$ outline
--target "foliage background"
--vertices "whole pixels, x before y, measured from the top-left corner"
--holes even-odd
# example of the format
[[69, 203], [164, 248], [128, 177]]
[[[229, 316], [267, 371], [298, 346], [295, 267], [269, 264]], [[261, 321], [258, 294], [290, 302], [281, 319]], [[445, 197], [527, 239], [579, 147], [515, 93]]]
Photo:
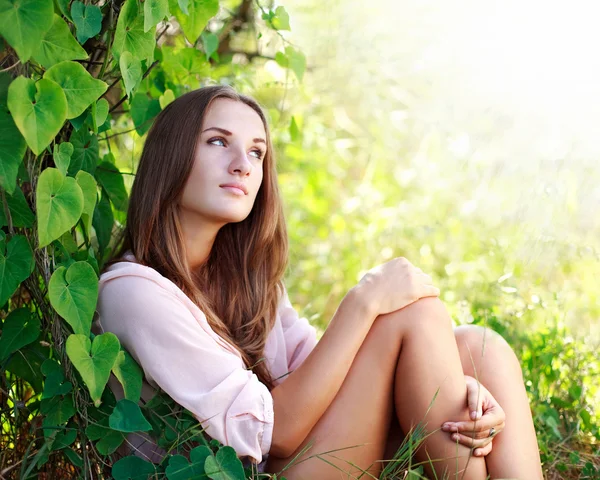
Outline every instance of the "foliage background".
[[[69, 42], [70, 57], [45, 58], [38, 50], [43, 28], [21, 41], [7, 19], [14, 1], [0, 0], [0, 147], [2, 203], [2, 335], [0, 339], [2, 440], [0, 447], [0, 473], [8, 478], [147, 477], [154, 468], [130, 456], [113, 468], [115, 450], [129, 431], [149, 429], [176, 452], [155, 469], [159, 478], [187, 478], [202, 471], [211, 478], [247, 476], [225, 447], [206, 443], [191, 417], [163, 396], [140, 408], [136, 406], [139, 372], [114, 340], [106, 337], [107, 365], [89, 365], [88, 322], [99, 268], [119, 238], [135, 167], [151, 119], [173, 98], [207, 83], [224, 82], [256, 97], [269, 113], [278, 155], [292, 251], [286, 282], [294, 305], [323, 330], [342, 297], [366, 269], [395, 256], [404, 255], [433, 276], [456, 323], [486, 324], [506, 336], [520, 357], [532, 404], [546, 478], [599, 478], [600, 364], [595, 353], [600, 342], [599, 304], [594, 281], [600, 271], [599, 175], [593, 141], [595, 130], [579, 117], [593, 113], [599, 93], [580, 84], [563, 97], [546, 68], [545, 49], [535, 48], [520, 65], [509, 56], [497, 55], [484, 30], [472, 32], [460, 12], [468, 11], [473, 24], [489, 28], [510, 20], [510, 1], [489, 20], [479, 2], [370, 3], [329, 1], [326, 12], [316, 1], [273, 3], [232, 0], [144, 1], [73, 2], [58, 0], [51, 7], [64, 24], [57, 35], [83, 45], [83, 52]], [[72, 119], [68, 110], [55, 131], [32, 136], [32, 130], [56, 122], [57, 105], [51, 102], [53, 118], [17, 129], [10, 121], [23, 115], [11, 105], [10, 90], [15, 78], [55, 81], [66, 91], [75, 66], [61, 76], [46, 73], [59, 59], [77, 63], [106, 85]], [[39, 180], [46, 169], [56, 177], [78, 178], [85, 201], [68, 220], [48, 208], [55, 185]], [[117, 403], [107, 389], [89, 386], [112, 370], [129, 389], [129, 402]], [[564, 83], [584, 77], [580, 56], [557, 57], [571, 70]], [[552, 30], [548, 16], [534, 30], [553, 50], [554, 63], [560, 50], [545, 33]], [[121, 13], [134, 6], [140, 10], [129, 16], [130, 29], [117, 34]], [[528, 67], [548, 75], [536, 83], [518, 69]], [[511, 24], [519, 49], [528, 47], [527, 38], [515, 35], [520, 24]], [[82, 280], [65, 279], [65, 269], [74, 267]], [[528, 32], [532, 12], [520, 11]], [[37, 8], [46, 2], [21, 2], [22, 8]], [[140, 421], [133, 425], [120, 421], [123, 413]], [[457, 30], [480, 35], [455, 39]], [[469, 50], [475, 42], [486, 62]], [[22, 52], [30, 41], [33, 58]]]

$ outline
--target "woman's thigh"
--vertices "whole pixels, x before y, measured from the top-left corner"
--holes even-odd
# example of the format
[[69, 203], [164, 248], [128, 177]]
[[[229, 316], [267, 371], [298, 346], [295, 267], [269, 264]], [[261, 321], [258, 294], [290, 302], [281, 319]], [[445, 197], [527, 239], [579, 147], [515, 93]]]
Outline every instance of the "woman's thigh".
[[[294, 462], [294, 466], [286, 470], [283, 475], [290, 480], [318, 478], [324, 480], [329, 479], [348, 478], [349, 474], [354, 476], [363, 470], [367, 470], [374, 475], [378, 475], [382, 465], [378, 462], [383, 457], [393, 412], [393, 393], [394, 377], [401, 341], [401, 334], [397, 317], [393, 314], [378, 317], [370, 330], [354, 360], [343, 385], [331, 404], [300, 447], [289, 458], [285, 459], [270, 456], [265, 469], [271, 473], [278, 473], [308, 444], [312, 444], [308, 451], [301, 456]], [[314, 457], [304, 460], [319, 453], [322, 459]]]

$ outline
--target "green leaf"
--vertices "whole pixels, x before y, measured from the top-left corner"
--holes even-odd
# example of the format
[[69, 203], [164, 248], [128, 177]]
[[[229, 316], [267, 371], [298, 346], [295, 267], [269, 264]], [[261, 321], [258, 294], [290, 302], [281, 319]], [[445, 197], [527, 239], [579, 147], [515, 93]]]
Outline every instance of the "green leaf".
[[306, 59], [303, 53], [297, 50], [290, 46], [285, 47], [285, 54], [281, 52], [276, 52], [275, 59], [278, 64], [284, 68], [290, 68], [301, 82], [306, 68]]
[[164, 94], [159, 97], [159, 102], [161, 109], [163, 109], [169, 104], [175, 100], [174, 92], [170, 89], [167, 89], [164, 93]]
[[37, 199], [36, 203], [37, 211], [39, 246], [41, 248], [49, 244], [74, 226], [82, 215], [84, 199], [82, 191], [75, 179], [63, 175], [56, 168], [46, 168], [39, 176], [36, 195]]
[[58, 432], [52, 445], [52, 450], [54, 451], [62, 449], [67, 447], [72, 444], [75, 440], [77, 436], [77, 431], [74, 427], [63, 431]]
[[151, 61], [154, 55], [155, 42], [155, 31], [144, 31], [144, 19], [142, 13], [138, 9], [138, 4], [136, 0], [127, 0], [121, 9], [117, 23], [113, 44], [113, 53], [118, 60], [124, 52], [130, 52], [132, 56], [140, 61], [147, 60]]
[[150, 128], [152, 124], [151, 120], [161, 111], [160, 105], [158, 100], [149, 98], [146, 94], [138, 93], [133, 98], [130, 105], [131, 116], [137, 132], [140, 136], [144, 135]]
[[121, 350], [113, 367], [112, 371], [122, 385], [124, 390], [125, 398], [136, 403], [139, 401], [141, 395], [143, 372], [137, 363], [128, 352]]
[[0, 249], [0, 306], [3, 306], [16, 290], [22, 281], [28, 278], [34, 268], [34, 263], [33, 254], [27, 238], [21, 235], [14, 235], [6, 245], [6, 254]]
[[119, 62], [121, 74], [124, 82], [127, 95], [130, 99], [133, 91], [138, 85], [142, 78], [142, 69], [140, 60], [134, 57], [130, 52], [126, 51], [121, 56]]
[[55, 0], [57, 5], [58, 5], [60, 11], [68, 20], [72, 22], [72, 19], [70, 11], [70, 6], [71, 0]]
[[99, 33], [101, 29], [102, 19], [102, 14], [100, 8], [94, 5], [84, 5], [82, 2], [74, 1], [71, 7], [71, 16], [77, 30], [77, 40], [82, 44]]
[[128, 203], [128, 196], [124, 185], [123, 176], [116, 166], [109, 162], [103, 161], [98, 167], [95, 173], [96, 178], [99, 184], [105, 189], [114, 205], [119, 210], [125, 212], [127, 211]]
[[0, 33], [16, 51], [23, 65], [27, 62], [42, 39], [47, 30], [51, 27], [53, 19], [53, 4], [52, 0], [0, 0]]
[[169, 11], [168, 0], [146, 0], [144, 3], [144, 32], [148, 32], [152, 28], [156, 26], [164, 17], [169, 15]]
[[219, 43], [218, 37], [214, 34], [210, 32], [202, 32], [202, 39], [203, 45], [207, 61], [213, 53], [217, 51]]
[[73, 131], [68, 141], [73, 144], [74, 150], [68, 170], [68, 175], [75, 176], [78, 171], [83, 170], [93, 175], [97, 167], [99, 151], [98, 136], [91, 134], [86, 127], [78, 131]]
[[105, 123], [109, 112], [109, 105], [107, 99], [101, 98], [97, 103], [92, 105], [92, 111], [94, 123], [94, 130], [97, 134], [97, 128]]
[[91, 231], [93, 215], [97, 199], [97, 186], [96, 181], [92, 175], [85, 171], [81, 170], [76, 174], [76, 180], [82, 191], [84, 198], [84, 205], [81, 218], [89, 239]]
[[137, 456], [126, 456], [115, 462], [112, 468], [112, 477], [116, 480], [146, 480], [155, 474], [155, 469], [152, 463], [148, 462]]
[[90, 440], [99, 440], [96, 444], [96, 449], [103, 455], [111, 455], [123, 442], [126, 435], [122, 432], [111, 429], [108, 425], [108, 417], [103, 417], [103, 418], [100, 424], [92, 424], [90, 423], [86, 429], [86, 434]]
[[96, 406], [100, 406], [102, 393], [108, 381], [112, 367], [120, 349], [120, 344], [118, 338], [112, 333], [108, 332], [95, 337], [92, 343], [86, 335], [73, 334], [68, 337], [66, 343], [66, 350], [69, 357], [73, 364], [80, 374], [88, 388]]
[[41, 79], [36, 82], [20, 75], [10, 84], [8, 92], [8, 107], [19, 130], [34, 153], [38, 156], [54, 138], [61, 128], [66, 118], [67, 112], [67, 100], [65, 94], [59, 85], [50, 79]]
[[297, 141], [300, 137], [300, 131], [297, 124], [294, 116], [292, 116], [289, 128], [290, 137], [292, 141]]
[[72, 386], [71, 382], [65, 382], [65, 378], [62, 370], [53, 372], [46, 376], [44, 384], [44, 390], [41, 398], [43, 399], [52, 397], [58, 395], [66, 395], [72, 390]]
[[46, 68], [50, 68], [57, 63], [68, 60], [82, 60], [88, 58], [88, 54], [75, 39], [72, 35], [66, 22], [58, 15], [54, 13], [52, 26], [46, 33], [41, 42], [33, 52], [32, 56], [35, 60]]
[[[12, 222], [14, 227], [18, 227], [31, 228], [33, 225], [35, 220], [35, 216], [31, 210], [27, 202], [21, 189], [17, 186], [12, 195], [6, 194], [6, 199], [11, 216]], [[5, 214], [4, 208], [0, 208], [0, 226], [8, 225], [8, 220]]]
[[28, 309], [23, 307], [12, 311], [5, 320], [2, 326], [2, 335], [0, 338], [0, 362], [5, 360], [10, 354], [35, 341], [39, 337], [41, 324], [39, 318], [31, 313]]
[[94, 211], [92, 223], [96, 234], [100, 255], [102, 256], [110, 241], [114, 222], [114, 217], [108, 195], [103, 189], [101, 197]]
[[216, 455], [207, 457], [205, 463], [205, 471], [208, 477], [213, 480], [244, 480], [245, 476], [243, 466], [235, 451], [232, 447], [226, 446], [219, 449]]
[[66, 176], [71, 159], [74, 149], [72, 144], [69, 142], [64, 142], [59, 144], [54, 144], [53, 157], [56, 167], [62, 174]]
[[174, 14], [181, 26], [186, 37], [191, 44], [194, 44], [208, 23], [208, 21], [218, 13], [219, 8], [219, 4], [218, 0], [189, 0], [188, 5], [188, 10], [189, 14], [184, 14], [177, 3], [173, 0], [171, 0], [169, 5], [172, 14]]
[[80, 115], [107, 90], [108, 86], [104, 81], [93, 78], [81, 64], [70, 61], [64, 61], [53, 66], [44, 73], [44, 78], [52, 80], [62, 87], [67, 100], [68, 107], [66, 119], [72, 119]]
[[173, 455], [169, 460], [169, 464], [165, 472], [168, 480], [181, 480], [192, 479], [197, 480], [208, 479], [205, 473], [205, 462], [208, 457], [213, 455], [211, 450], [205, 446], [199, 446], [190, 451], [191, 464], [183, 455]]
[[30, 383], [37, 395], [43, 391], [43, 378], [41, 372], [41, 367], [43, 360], [49, 356], [49, 347], [44, 346], [36, 342], [20, 349], [14, 353], [6, 366], [6, 370]]
[[4, 188], [8, 193], [12, 194], [16, 186], [16, 182], [19, 166], [21, 164], [27, 145], [24, 139], [16, 125], [11, 115], [7, 105], [8, 88], [12, 79], [8, 73], [0, 73], [0, 187]]
[[123, 399], [118, 402], [109, 418], [109, 424], [111, 428], [124, 432], [148, 431], [153, 428], [143, 415], [138, 404], [128, 399]]
[[271, 19], [271, 23], [274, 29], [279, 30], [291, 30], [289, 23], [289, 16], [287, 12], [283, 6], [278, 6], [275, 11], [274, 15]]
[[42, 399], [40, 405], [40, 410], [45, 416], [43, 420], [43, 426], [57, 426], [66, 423], [75, 413], [75, 409], [73, 404], [72, 395], [63, 396], [56, 396], [46, 399]]
[[90, 335], [89, 334], [98, 296], [98, 279], [91, 265], [83, 260], [72, 264], [69, 268], [59, 267], [52, 275], [48, 284], [48, 293], [52, 307], [70, 324], [76, 334]]

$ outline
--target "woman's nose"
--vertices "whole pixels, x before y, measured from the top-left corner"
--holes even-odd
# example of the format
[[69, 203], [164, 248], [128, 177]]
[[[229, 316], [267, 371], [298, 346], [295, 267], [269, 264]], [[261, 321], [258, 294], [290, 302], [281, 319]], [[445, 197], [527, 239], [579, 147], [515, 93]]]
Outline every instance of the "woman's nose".
[[229, 173], [241, 175], [248, 176], [252, 170], [253, 167], [251, 162], [247, 159], [246, 152], [242, 149], [236, 149], [233, 157], [229, 165]]

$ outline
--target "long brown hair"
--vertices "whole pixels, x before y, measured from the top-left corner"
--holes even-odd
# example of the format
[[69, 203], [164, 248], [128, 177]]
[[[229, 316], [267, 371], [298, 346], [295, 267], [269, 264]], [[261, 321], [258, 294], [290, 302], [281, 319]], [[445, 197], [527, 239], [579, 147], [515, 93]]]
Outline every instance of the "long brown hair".
[[[232, 87], [219, 85], [204, 87], [185, 94], [168, 105], [157, 117], [148, 133], [132, 188], [122, 244], [103, 268], [118, 261], [127, 250], [131, 250], [138, 262], [153, 268], [172, 281], [204, 312], [210, 325], [215, 332], [238, 349], [245, 363], [269, 389], [273, 389], [273, 379], [262, 357], [267, 337], [275, 321], [278, 302], [283, 291], [282, 279], [286, 266], [288, 250], [287, 235], [277, 180], [274, 153], [267, 120], [260, 106], [253, 98], [237, 93]], [[216, 98], [226, 98], [242, 102], [255, 110], [263, 122], [266, 134], [267, 148], [263, 163], [263, 179], [252, 210], [244, 221], [225, 225], [218, 233], [207, 261], [195, 271], [189, 268], [185, 254], [185, 246], [178, 214], [178, 202], [194, 163], [194, 154], [206, 111]]]

